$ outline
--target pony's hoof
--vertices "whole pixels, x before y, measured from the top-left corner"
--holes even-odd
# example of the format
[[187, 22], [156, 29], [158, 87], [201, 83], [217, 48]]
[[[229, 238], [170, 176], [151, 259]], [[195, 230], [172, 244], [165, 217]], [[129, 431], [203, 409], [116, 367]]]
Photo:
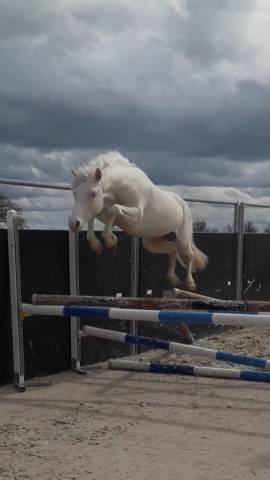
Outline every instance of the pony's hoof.
[[177, 287], [179, 285], [180, 281], [177, 275], [173, 274], [169, 275], [167, 275], [167, 279], [172, 287]]
[[103, 252], [103, 247], [101, 243], [97, 248], [93, 249], [94, 253], [97, 255], [101, 255]]
[[98, 255], [101, 255], [103, 252], [103, 247], [102, 243], [98, 240], [97, 240], [93, 242], [89, 241], [90, 247], [93, 252]]
[[104, 237], [104, 242], [105, 246], [109, 249], [111, 249], [117, 246], [117, 239], [116, 235], [112, 234], [112, 235], [108, 237]]
[[188, 281], [187, 283], [186, 281], [186, 286], [187, 290], [191, 291], [195, 291], [196, 287], [196, 283], [193, 281]]

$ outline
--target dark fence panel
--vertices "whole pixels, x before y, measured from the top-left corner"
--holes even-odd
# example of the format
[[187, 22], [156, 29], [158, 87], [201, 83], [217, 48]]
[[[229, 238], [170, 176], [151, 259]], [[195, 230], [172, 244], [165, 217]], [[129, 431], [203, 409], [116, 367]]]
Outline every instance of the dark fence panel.
[[[236, 257], [237, 234], [229, 234], [201, 233], [194, 235], [196, 245], [208, 256], [209, 262], [205, 270], [199, 272], [194, 275], [195, 280], [197, 284], [197, 291], [203, 294], [223, 299], [235, 299]], [[162, 296], [163, 290], [170, 289], [166, 276], [168, 265], [168, 257], [164, 255], [151, 254], [142, 247], [141, 256], [141, 270], [140, 291], [141, 297], [146, 296], [146, 291], [151, 288], [153, 297], [157, 297]], [[140, 334], [148, 336], [161, 336], [177, 340], [181, 339], [181, 335], [177, 326], [161, 327], [157, 324], [152, 324], [140, 322]], [[185, 277], [185, 271], [181, 266], [177, 265], [177, 273], [182, 281]], [[196, 327], [192, 326], [192, 332], [198, 334], [202, 331], [201, 327]]]
[[246, 234], [244, 240], [244, 261], [243, 290], [244, 299], [249, 300], [263, 300], [268, 301], [270, 298], [270, 279], [269, 270], [270, 248], [270, 234], [255, 234]]
[[208, 256], [209, 260], [207, 267], [196, 275], [197, 283], [197, 289], [200, 293], [222, 299], [235, 299], [236, 283], [236, 264], [237, 242], [237, 234], [225, 233], [224, 234], [214, 233], [209, 234], [205, 233], [201, 233], [199, 234], [195, 234], [195, 241], [197, 246]]
[[[209, 262], [205, 270], [197, 273], [194, 276], [197, 283], [197, 290], [204, 294], [218, 297], [224, 299], [233, 299], [235, 295], [235, 284], [236, 272], [235, 268], [236, 262], [236, 252], [237, 238], [236, 234], [228, 234], [203, 233], [194, 235], [196, 244], [209, 258]], [[152, 254], [148, 252], [142, 246], [141, 257], [141, 268], [140, 291], [141, 296], [145, 296], [148, 289], [152, 289], [152, 296], [157, 297], [161, 296], [164, 289], [170, 289], [170, 286], [166, 279], [166, 275], [168, 267], [168, 257], [165, 255]], [[181, 266], [177, 265], [177, 273], [182, 281], [185, 277], [185, 271]]]
[[[26, 231], [19, 233], [21, 254], [23, 301], [30, 302], [32, 293], [65, 294], [69, 293], [68, 233], [63, 231]], [[118, 246], [116, 251], [104, 250], [103, 256], [96, 256], [90, 250], [84, 232], [80, 236], [80, 272], [81, 294], [100, 295], [115, 295], [121, 292], [123, 296], [130, 296], [131, 254], [131, 239], [118, 231]], [[26, 377], [53, 373], [70, 368], [70, 323], [66, 318], [40, 317], [27, 318], [24, 327]], [[236, 250], [237, 238], [236, 234], [215, 234], [202, 233], [195, 235], [196, 244], [209, 256], [209, 264], [205, 270], [196, 275], [198, 292], [225, 299], [233, 299], [235, 295], [235, 280]], [[270, 235], [246, 234], [244, 245], [244, 281], [245, 299], [269, 300], [270, 282], [268, 272], [268, 263], [270, 244]], [[0, 305], [2, 314], [0, 320], [0, 383], [12, 382], [12, 353], [8, 266], [7, 235], [6, 230], [0, 230]], [[154, 296], [161, 296], [164, 289], [170, 288], [166, 280], [168, 260], [166, 256], [150, 254], [142, 246], [141, 256], [140, 295], [146, 297], [146, 290], [151, 289]], [[112, 342], [96, 340], [89, 337], [82, 342], [82, 364], [89, 364], [105, 360], [110, 357], [121, 356], [129, 351], [127, 346]], [[141, 334], [180, 339], [180, 335], [177, 329], [161, 330], [158, 325], [141, 324]], [[129, 332], [130, 322], [111, 322], [96, 320], [90, 324]], [[185, 271], [178, 267], [179, 277], [184, 278]]]
[[[91, 251], [86, 236], [85, 232], [81, 232], [79, 240], [79, 259], [80, 281], [80, 293], [83, 295], [94, 295], [113, 296], [121, 292], [123, 296], [129, 296], [130, 292], [131, 249], [131, 243], [130, 238], [121, 232], [117, 232], [118, 244], [116, 249], [108, 249], [104, 248], [102, 255], [97, 255]], [[97, 232], [97, 236], [100, 240], [100, 232]]]
[[[131, 260], [131, 239], [121, 232], [117, 232], [118, 244], [116, 249], [104, 249], [103, 255], [97, 255], [92, 252], [87, 241], [85, 231], [79, 237], [80, 293], [83, 295], [114, 296], [118, 293], [122, 293], [122, 296], [130, 296]], [[82, 340], [82, 347], [81, 351], [82, 361], [82, 365], [94, 363], [100, 361], [104, 361], [109, 358], [126, 355], [131, 351], [128, 345], [106, 340], [96, 339], [92, 337], [87, 337]], [[82, 319], [80, 324], [85, 324], [113, 330], [129, 331], [130, 327], [130, 322], [116, 321], [108, 321], [100, 319], [93, 320]], [[100, 231], [96, 235], [100, 240]]]
[[[22, 230], [19, 232], [21, 263], [22, 293], [22, 301], [31, 303], [31, 297], [34, 292], [69, 294], [69, 267], [68, 244], [68, 233], [64, 231], [44, 231]], [[36, 375], [55, 373], [70, 368], [70, 322], [63, 317], [33, 316], [24, 321], [25, 371], [27, 377], [32, 377]]]

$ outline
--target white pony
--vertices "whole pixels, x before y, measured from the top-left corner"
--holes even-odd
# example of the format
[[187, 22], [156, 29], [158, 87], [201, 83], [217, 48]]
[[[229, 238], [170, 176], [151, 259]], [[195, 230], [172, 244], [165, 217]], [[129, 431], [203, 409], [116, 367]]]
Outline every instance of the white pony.
[[169, 258], [169, 265], [167, 278], [172, 286], [177, 286], [180, 280], [175, 273], [176, 261], [186, 268], [186, 287], [191, 290], [195, 288], [195, 284], [192, 274], [195, 270], [205, 268], [208, 258], [194, 244], [191, 212], [185, 201], [175, 193], [164, 191], [154, 185], [144, 172], [131, 163], [118, 152], [108, 152], [100, 154], [85, 165], [72, 172], [74, 177], [71, 185], [74, 197], [74, 207], [69, 220], [69, 229], [74, 232], [79, 232], [86, 223], [88, 224], [87, 238], [93, 251], [100, 254], [103, 250], [102, 244], [97, 238], [94, 231], [94, 218], [98, 219], [106, 225], [102, 233], [102, 239], [107, 248], [113, 248], [117, 243], [117, 237], [112, 231], [114, 224], [128, 234], [142, 237], [143, 244], [146, 249], [153, 253], [167, 254]]

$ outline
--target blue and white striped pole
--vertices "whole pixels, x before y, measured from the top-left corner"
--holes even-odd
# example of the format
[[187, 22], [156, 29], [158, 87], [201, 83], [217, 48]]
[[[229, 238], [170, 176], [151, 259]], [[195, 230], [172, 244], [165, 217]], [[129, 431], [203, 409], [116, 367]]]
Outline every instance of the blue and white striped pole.
[[131, 309], [103, 307], [81, 306], [62, 306], [22, 304], [20, 308], [21, 313], [26, 315], [75, 316], [93, 318], [104, 318], [128, 321], [137, 320], [137, 321], [158, 322], [162, 324], [168, 324], [184, 322], [190, 325], [236, 326], [247, 326], [270, 327], [270, 312], [265, 312], [262, 314], [259, 312], [235, 312], [231, 313], [225, 312], [182, 310], [151, 310]]
[[147, 346], [156, 349], [161, 349], [166, 350], [171, 353], [190, 354], [190, 355], [204, 357], [213, 360], [250, 366], [263, 369], [270, 370], [270, 360], [263, 358], [255, 357], [215, 350], [208, 348], [189, 345], [157, 339], [147, 338], [149, 337], [131, 335], [123, 332], [115, 331], [84, 325], [82, 329], [82, 335], [89, 336], [93, 336], [98, 338], [121, 342], [122, 343], [135, 344]]
[[196, 366], [185, 364], [164, 363], [152, 362], [144, 362], [128, 360], [116, 360], [108, 360], [108, 366], [113, 369], [120, 370], [124, 370], [146, 372], [164, 374], [175, 374], [195, 376], [220, 378], [233, 379], [238, 379], [248, 381], [253, 381], [270, 382], [270, 372], [254, 371], [242, 370], [230, 368], [224, 368], [201, 366]]

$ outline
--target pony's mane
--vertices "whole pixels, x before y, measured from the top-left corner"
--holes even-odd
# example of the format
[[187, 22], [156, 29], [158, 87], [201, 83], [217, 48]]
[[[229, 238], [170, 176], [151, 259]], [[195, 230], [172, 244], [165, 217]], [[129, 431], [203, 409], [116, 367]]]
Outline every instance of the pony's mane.
[[99, 168], [102, 170], [107, 167], [112, 167], [114, 168], [119, 166], [123, 167], [127, 167], [131, 168], [135, 166], [135, 164], [130, 163], [129, 160], [116, 151], [109, 151], [107, 152], [98, 154], [97, 156], [89, 160], [89, 162], [79, 167], [74, 171], [75, 175], [72, 184], [73, 186], [77, 184], [86, 177], [90, 177], [94, 176], [96, 169]]

